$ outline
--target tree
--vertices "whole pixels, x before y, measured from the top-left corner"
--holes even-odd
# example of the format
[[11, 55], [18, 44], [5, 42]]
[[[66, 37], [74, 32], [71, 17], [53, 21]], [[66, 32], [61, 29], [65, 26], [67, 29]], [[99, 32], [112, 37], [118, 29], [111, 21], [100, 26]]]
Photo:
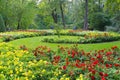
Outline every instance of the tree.
[[60, 9], [61, 13], [62, 23], [64, 27], [64, 30], [66, 26], [65, 23], [65, 19], [64, 14], [63, 5], [65, 2], [65, 0], [61, 0], [59, 1]]
[[[55, 24], [57, 24], [62, 23], [65, 29], [65, 16], [64, 11], [67, 0], [42, 0], [40, 4], [39, 5], [40, 11], [42, 8], [43, 12], [42, 10], [43, 13], [41, 14], [45, 13], [47, 15], [43, 15], [44, 17], [49, 16], [51, 16]], [[45, 11], [44, 12], [44, 10], [45, 10]]]
[[0, 32], [4, 32], [5, 30], [5, 26], [1, 13], [0, 15]]
[[84, 30], [87, 30], [88, 28], [88, 0], [85, 0], [85, 11], [84, 24]]
[[23, 29], [27, 28], [30, 24], [34, 24], [33, 21], [34, 23], [34, 19], [37, 12], [36, 9], [36, 5], [35, 1], [29, 0], [18, 0], [16, 1], [15, 2], [14, 7], [16, 8], [15, 11], [17, 13], [15, 13], [17, 24], [17, 29]]
[[111, 26], [107, 26], [107, 30], [111, 29], [109, 30], [120, 32], [120, 0], [106, 0], [105, 4], [103, 5], [105, 5], [104, 10], [110, 17], [111, 19], [112, 25]]
[[36, 6], [36, 0], [0, 0], [0, 14], [2, 15], [4, 23], [5, 23], [5, 26], [6, 30], [13, 29], [11, 28], [15, 29], [18, 28], [16, 29], [21, 29], [26, 28], [31, 24], [33, 24], [36, 13], [37, 15]]

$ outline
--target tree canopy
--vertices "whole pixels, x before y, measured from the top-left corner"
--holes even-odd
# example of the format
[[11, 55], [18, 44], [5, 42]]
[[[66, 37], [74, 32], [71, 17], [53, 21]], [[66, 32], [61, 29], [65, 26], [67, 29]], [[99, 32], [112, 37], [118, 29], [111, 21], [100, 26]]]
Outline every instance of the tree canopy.
[[4, 29], [3, 31], [18, 29], [39, 29], [43, 29], [54, 28], [56, 24], [60, 25], [61, 27], [65, 29], [70, 28], [74, 28], [96, 30], [109, 30], [110, 27], [115, 28], [120, 28], [120, 0], [0, 0], [0, 16], [1, 26], [5, 25], [4, 26], [4, 27], [0, 29]]

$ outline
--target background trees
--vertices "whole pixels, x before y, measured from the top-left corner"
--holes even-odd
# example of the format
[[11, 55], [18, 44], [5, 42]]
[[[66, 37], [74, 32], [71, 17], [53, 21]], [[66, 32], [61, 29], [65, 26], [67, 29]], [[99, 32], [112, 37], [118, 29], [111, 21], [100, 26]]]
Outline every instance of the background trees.
[[120, 25], [120, 1], [118, 0], [0, 0], [0, 21], [2, 22], [1, 25], [4, 25], [4, 30], [1, 31], [4, 31], [18, 29], [40, 29], [54, 28], [56, 24], [61, 26], [61, 28], [70, 28], [75, 29], [79, 28], [81, 29], [100, 30], [106, 30], [119, 31]]

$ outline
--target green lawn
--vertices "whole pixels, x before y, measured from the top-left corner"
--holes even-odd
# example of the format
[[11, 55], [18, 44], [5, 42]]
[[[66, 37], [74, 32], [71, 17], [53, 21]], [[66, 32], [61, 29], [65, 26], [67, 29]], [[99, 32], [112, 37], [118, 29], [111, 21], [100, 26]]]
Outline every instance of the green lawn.
[[[32, 49], [36, 48], [36, 47], [41, 45], [45, 46], [45, 45], [51, 48], [51, 49], [55, 49], [53, 50], [57, 49], [58, 44], [59, 45], [69, 47], [73, 45], [74, 44], [63, 44], [49, 43], [41, 42], [41, 40], [45, 37], [43, 36], [39, 37], [35, 37], [29, 38], [20, 39], [9, 42], [9, 44], [13, 44], [15, 47], [19, 47], [21, 45], [26, 45], [26, 47], [30, 48], [28, 49]], [[116, 46], [115, 45], [119, 47], [120, 49], [120, 41], [116, 41], [112, 42], [107, 42], [103, 43], [89, 44], [80, 44], [78, 45], [80, 49], [83, 49], [87, 51], [96, 50], [100, 49], [109, 48], [112, 46]]]

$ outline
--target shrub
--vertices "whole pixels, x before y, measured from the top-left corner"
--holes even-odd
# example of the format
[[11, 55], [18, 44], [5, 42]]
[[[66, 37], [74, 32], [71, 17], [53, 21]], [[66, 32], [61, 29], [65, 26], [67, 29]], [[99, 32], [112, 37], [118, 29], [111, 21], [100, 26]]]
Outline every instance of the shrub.
[[94, 30], [98, 30], [103, 31], [105, 30], [105, 26], [110, 24], [110, 21], [108, 17], [103, 13], [98, 12], [93, 14], [90, 16], [90, 27], [94, 29]]

